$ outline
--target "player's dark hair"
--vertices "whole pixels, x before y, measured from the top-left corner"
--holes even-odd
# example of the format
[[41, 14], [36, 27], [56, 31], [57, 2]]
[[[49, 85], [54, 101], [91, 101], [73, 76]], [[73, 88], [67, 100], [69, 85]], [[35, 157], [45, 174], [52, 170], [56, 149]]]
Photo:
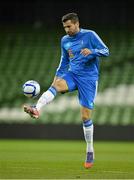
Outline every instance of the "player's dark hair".
[[69, 14], [65, 14], [62, 18], [62, 23], [67, 21], [70, 20], [74, 23], [79, 22], [79, 19], [77, 14], [75, 13], [67, 13]]

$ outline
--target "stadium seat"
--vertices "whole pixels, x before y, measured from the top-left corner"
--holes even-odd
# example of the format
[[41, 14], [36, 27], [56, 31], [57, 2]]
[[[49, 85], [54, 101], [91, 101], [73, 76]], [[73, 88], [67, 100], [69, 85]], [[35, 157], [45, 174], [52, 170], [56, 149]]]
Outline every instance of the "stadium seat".
[[[40, 83], [41, 87], [41, 92], [46, 89], [50, 86], [60, 59], [60, 37], [62, 36], [62, 32], [58, 32], [58, 34], [51, 30], [50, 32], [45, 29], [39, 30], [30, 29], [30, 30], [25, 27], [25, 29], [18, 29], [18, 31], [5, 32], [1, 30], [0, 41], [0, 74], [1, 78], [0, 80], [1, 84], [0, 93], [0, 108], [7, 107], [9, 108], [14, 107], [21, 107], [21, 104], [25, 103], [26, 99], [22, 92], [22, 84], [26, 81], [30, 79], [36, 80]], [[110, 56], [106, 59], [101, 57], [101, 61], [100, 82], [98, 92], [101, 93], [105, 92], [109, 88], [116, 89], [120, 85], [130, 85], [134, 84], [133, 57], [134, 59], [134, 37], [133, 32], [129, 32], [124, 31], [120, 32], [115, 30], [111, 30], [107, 35], [103, 31], [107, 45], [110, 50]], [[125, 125], [132, 124], [134, 121], [133, 112], [134, 114], [134, 106], [126, 106], [125, 103], [120, 106], [113, 105], [107, 106], [103, 105], [103, 101], [101, 105], [96, 105], [96, 110], [93, 114], [93, 118], [95, 123], [100, 125], [105, 124], [109, 124], [116, 125], [120, 124]], [[79, 111], [79, 108], [75, 108], [77, 109], [72, 111], [69, 109], [60, 113], [52, 114], [54, 113], [45, 112], [45, 116], [41, 117], [40, 123], [77, 123], [75, 124], [81, 123]], [[67, 96], [74, 96], [70, 92]], [[126, 94], [127, 97], [127, 91]], [[114, 102], [114, 96], [113, 99]]]

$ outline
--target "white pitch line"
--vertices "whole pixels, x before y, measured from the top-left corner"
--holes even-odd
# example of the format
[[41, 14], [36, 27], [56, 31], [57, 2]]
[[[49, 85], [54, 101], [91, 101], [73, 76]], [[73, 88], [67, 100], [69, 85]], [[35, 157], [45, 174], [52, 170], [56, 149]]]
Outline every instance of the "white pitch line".
[[131, 173], [129, 174], [134, 174], [134, 173], [128, 172], [126, 172], [122, 171], [124, 172], [120, 171], [102, 171], [100, 172], [111, 173], [121, 173], [122, 175], [122, 173], [126, 174]]
[[24, 167], [10, 167], [8, 168], [20, 169], [32, 169], [36, 170], [37, 169], [37, 170], [42, 168], [37, 168]]

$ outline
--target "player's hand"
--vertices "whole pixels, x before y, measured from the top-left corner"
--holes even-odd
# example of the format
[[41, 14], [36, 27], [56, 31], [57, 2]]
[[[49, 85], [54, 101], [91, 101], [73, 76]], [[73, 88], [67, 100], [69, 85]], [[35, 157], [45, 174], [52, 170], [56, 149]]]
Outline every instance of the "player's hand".
[[92, 51], [90, 49], [86, 48], [85, 48], [81, 50], [80, 54], [84, 55], [85, 57], [89, 55], [90, 54], [92, 54]]

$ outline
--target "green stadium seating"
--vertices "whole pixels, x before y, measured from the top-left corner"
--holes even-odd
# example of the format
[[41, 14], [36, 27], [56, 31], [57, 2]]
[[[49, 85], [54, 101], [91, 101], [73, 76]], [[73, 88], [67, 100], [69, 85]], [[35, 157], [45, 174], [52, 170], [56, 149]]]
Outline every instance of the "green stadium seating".
[[[36, 80], [40, 83], [41, 87], [41, 93], [45, 90], [50, 86], [60, 59], [60, 38], [62, 35], [62, 31], [56, 32], [53, 30], [48, 31], [44, 28], [39, 30], [23, 28], [18, 30], [10, 29], [12, 31], [5, 31], [1, 30], [0, 37], [0, 74], [1, 78], [0, 80], [1, 84], [0, 93], [0, 108], [6, 107], [11, 108], [21, 107], [23, 103], [27, 101], [22, 92], [22, 84], [26, 81], [30, 79]], [[122, 31], [112, 30], [108, 32], [100, 30], [102, 37], [105, 41], [110, 50], [110, 56], [107, 58], [101, 58], [100, 71], [100, 76], [99, 93], [103, 92], [109, 88], [116, 88], [119, 84], [130, 85], [134, 85], [134, 72], [133, 68], [134, 48], [134, 37], [133, 32]], [[102, 105], [96, 105], [96, 109], [93, 115], [94, 122], [101, 125], [106, 124], [116, 125], [120, 124], [124, 125], [133, 124], [134, 117], [133, 116], [134, 110], [134, 106], [125, 105], [119, 106], [113, 105], [105, 106], [102, 101]], [[80, 117], [79, 108], [75, 110], [68, 109], [60, 113], [51, 113], [47, 112], [44, 116], [41, 117], [40, 123], [81, 123]], [[69, 97], [75, 95], [70, 93], [65, 96]], [[114, 96], [113, 99], [114, 102]]]

